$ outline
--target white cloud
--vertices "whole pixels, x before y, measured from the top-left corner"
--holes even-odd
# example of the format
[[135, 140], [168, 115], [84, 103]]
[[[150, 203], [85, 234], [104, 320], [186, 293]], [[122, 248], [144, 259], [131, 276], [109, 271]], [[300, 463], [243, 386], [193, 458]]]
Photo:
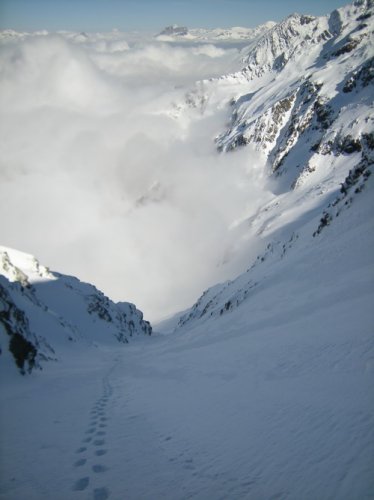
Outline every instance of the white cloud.
[[208, 115], [188, 124], [176, 121], [163, 112], [170, 106], [171, 95], [183, 97], [184, 89], [175, 90], [175, 85], [186, 85], [198, 78], [224, 73], [233, 59], [235, 51], [219, 49], [211, 45], [178, 47], [155, 43], [129, 48], [117, 40], [119, 50], [114, 50], [113, 41], [96, 46], [97, 41], [74, 44], [58, 36], [38, 36], [3, 44], [0, 57], [0, 111], [3, 118], [0, 125], [0, 195], [2, 216], [0, 226], [3, 244], [36, 254], [45, 265], [92, 282], [116, 300], [132, 300], [153, 319], [189, 305], [204, 288], [236, 270], [237, 266], [216, 267], [233, 249], [233, 233], [236, 241], [239, 229], [229, 229], [264, 193], [261, 171], [248, 171], [247, 152], [219, 156], [214, 147], [213, 138], [224, 126], [225, 112]]

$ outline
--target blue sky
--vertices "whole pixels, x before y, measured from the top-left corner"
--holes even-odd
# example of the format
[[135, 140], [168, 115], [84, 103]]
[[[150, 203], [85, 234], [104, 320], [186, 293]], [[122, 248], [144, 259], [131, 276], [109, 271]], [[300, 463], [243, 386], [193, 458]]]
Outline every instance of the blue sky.
[[253, 27], [268, 20], [278, 21], [293, 12], [306, 13], [316, 15], [325, 14], [349, 2], [342, 0], [203, 0], [0, 0], [0, 29], [11, 28], [18, 30], [28, 30], [47, 29], [51, 31], [61, 29], [85, 31], [101, 31], [110, 30], [115, 27], [121, 30], [146, 30], [156, 32], [167, 25], [176, 23], [190, 27], [219, 27], [240, 26]]

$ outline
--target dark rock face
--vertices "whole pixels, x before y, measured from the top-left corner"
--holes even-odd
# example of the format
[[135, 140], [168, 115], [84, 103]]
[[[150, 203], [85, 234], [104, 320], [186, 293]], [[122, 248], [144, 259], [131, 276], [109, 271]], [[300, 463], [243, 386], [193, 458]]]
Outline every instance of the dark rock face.
[[338, 57], [342, 55], [347, 54], [351, 52], [361, 43], [362, 39], [362, 37], [358, 37], [360, 38], [352, 38], [348, 40], [347, 41], [344, 45], [332, 54], [333, 57]]
[[37, 345], [37, 341], [34, 335], [30, 330], [29, 323], [25, 313], [16, 306], [6, 288], [0, 282], [0, 323], [3, 327], [5, 331], [9, 336], [9, 350], [12, 354], [16, 364], [23, 376], [26, 372], [30, 373], [37, 363], [36, 360], [38, 352]]
[[9, 347], [10, 352], [12, 353], [15, 359], [16, 364], [20, 370], [22, 374], [25, 374], [25, 364], [28, 365], [28, 370], [30, 374], [35, 364], [35, 360], [37, 353], [37, 349], [31, 342], [26, 339], [19, 333], [15, 332], [11, 336]]
[[353, 71], [350, 76], [346, 80], [343, 88], [343, 92], [346, 93], [352, 92], [353, 90], [366, 87], [373, 82], [374, 78], [374, 56], [366, 62], [357, 70]]

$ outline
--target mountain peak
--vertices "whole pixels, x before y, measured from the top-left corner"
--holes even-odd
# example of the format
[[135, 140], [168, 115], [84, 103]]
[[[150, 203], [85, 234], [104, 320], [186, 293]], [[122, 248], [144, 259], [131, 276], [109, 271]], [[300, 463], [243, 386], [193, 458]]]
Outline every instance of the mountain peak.
[[159, 34], [159, 35], [164, 36], [162, 35], [171, 36], [184, 36], [188, 34], [188, 28], [184, 26], [180, 26], [176, 24], [174, 24], [164, 28]]

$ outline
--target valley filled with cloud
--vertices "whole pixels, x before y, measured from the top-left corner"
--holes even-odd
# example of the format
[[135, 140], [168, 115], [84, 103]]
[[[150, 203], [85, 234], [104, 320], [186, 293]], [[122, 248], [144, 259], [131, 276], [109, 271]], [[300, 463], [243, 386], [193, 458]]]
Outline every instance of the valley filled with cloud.
[[[240, 223], [268, 193], [264, 171], [248, 160], [248, 151], [225, 155], [219, 154], [213, 139], [227, 126], [230, 111], [227, 97], [209, 102], [209, 93], [204, 92], [204, 81], [240, 67], [240, 47], [230, 44], [195, 43], [175, 44], [160, 42], [152, 39], [129, 41], [118, 32], [96, 35], [65, 33], [52, 35], [44, 33], [4, 37], [0, 54], [0, 111], [3, 117], [0, 127], [0, 194], [3, 217], [0, 228], [4, 244], [35, 254], [50, 267], [92, 282], [114, 299], [134, 301], [151, 319], [158, 319], [189, 306], [204, 288], [243, 270], [239, 254], [248, 252]], [[234, 253], [238, 255], [233, 264], [229, 257]]]

